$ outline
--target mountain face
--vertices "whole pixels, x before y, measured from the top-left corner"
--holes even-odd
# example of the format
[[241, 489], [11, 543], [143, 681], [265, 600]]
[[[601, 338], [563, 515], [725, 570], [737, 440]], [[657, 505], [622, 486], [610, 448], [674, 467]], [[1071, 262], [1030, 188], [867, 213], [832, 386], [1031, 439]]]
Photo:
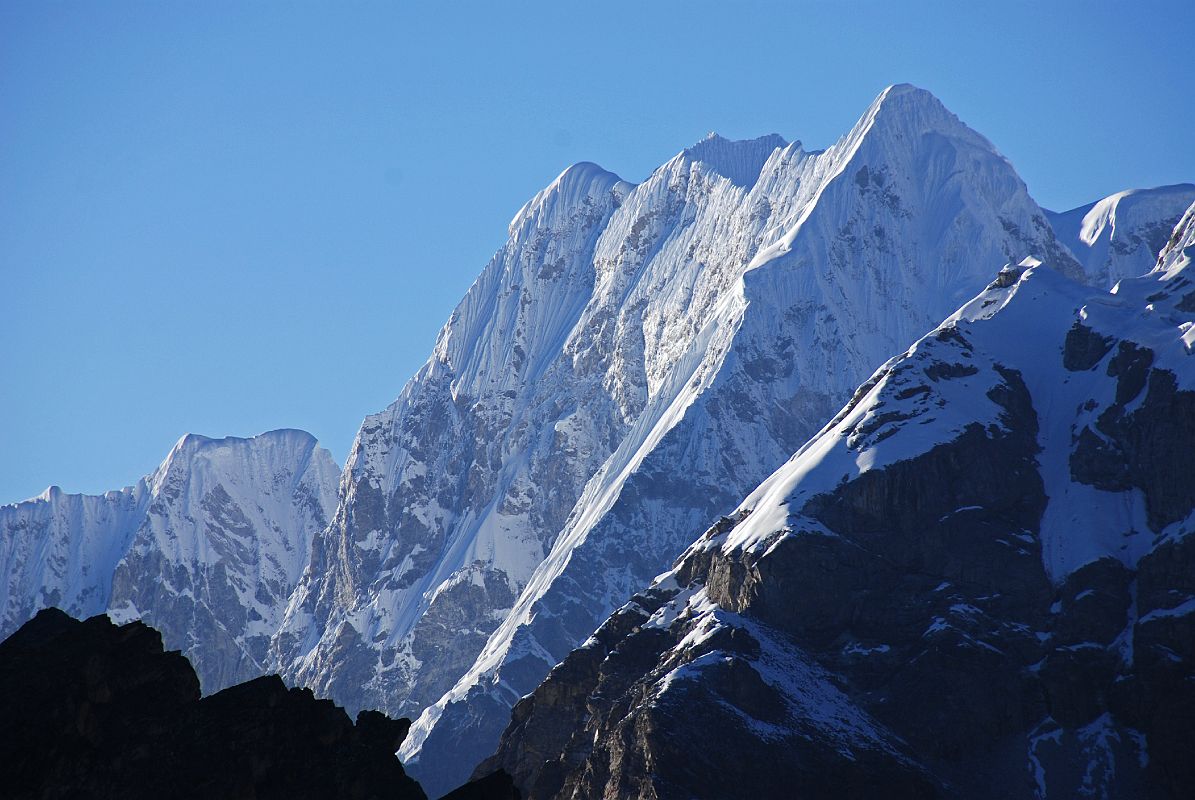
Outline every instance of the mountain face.
[[1032, 260], [1005, 269], [987, 289], [902, 354], [884, 364], [814, 438], [685, 551], [674, 566], [612, 616], [515, 708], [496, 755], [478, 770], [504, 766], [529, 798], [849, 797], [1190, 797], [1195, 787], [1189, 748], [1195, 734], [1195, 474], [1189, 465], [1195, 443], [1195, 204], [1177, 225], [1154, 270], [1107, 292], [1078, 284]]
[[272, 646], [273, 669], [353, 708], [373, 706], [412, 715], [430, 704], [406, 745], [413, 770], [433, 793], [458, 783], [469, 762], [491, 752], [515, 702], [627, 597], [668, 566], [709, 519], [732, 507], [817, 429], [876, 366], [984, 287], [994, 266], [1035, 254], [1077, 279], [1083, 274], [1005, 159], [924, 91], [900, 85], [886, 90], [845, 137], [827, 150], [812, 152], [774, 136], [742, 143], [711, 137], [677, 155], [637, 186], [585, 163], [567, 170], [514, 217], [508, 239], [441, 332], [433, 356], [389, 409], [365, 420], [346, 466], [340, 506], [321, 537]]
[[1044, 212], [1059, 238], [1082, 263], [1091, 283], [1110, 290], [1121, 279], [1143, 275], [1154, 267], [1160, 251], [1186, 209], [1195, 199], [1195, 185], [1180, 184], [1149, 189], [1123, 191], [1098, 201], [1062, 213]]
[[160, 629], [168, 645], [183, 650], [192, 660], [205, 689], [211, 691], [263, 674], [270, 637], [279, 627], [283, 609], [311, 555], [311, 542], [334, 512], [339, 467], [308, 433], [283, 429], [248, 439], [212, 439], [191, 434], [182, 438], [156, 471], [128, 489], [99, 496], [69, 495], [53, 486], [36, 499], [0, 507], [0, 577], [6, 590], [0, 597], [0, 637], [13, 631], [42, 608], [54, 605], [80, 617], [108, 612], [119, 621], [142, 619]]

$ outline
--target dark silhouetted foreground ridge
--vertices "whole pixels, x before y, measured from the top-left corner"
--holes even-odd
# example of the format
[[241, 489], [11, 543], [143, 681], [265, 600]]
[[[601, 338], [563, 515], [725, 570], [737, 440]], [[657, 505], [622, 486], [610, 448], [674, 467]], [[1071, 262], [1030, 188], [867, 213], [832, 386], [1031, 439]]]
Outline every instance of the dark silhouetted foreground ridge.
[[[317, 798], [423, 800], [425, 794], [393, 755], [411, 727], [409, 719], [394, 720], [376, 711], [361, 711], [355, 725], [343, 709], [305, 689], [288, 689], [277, 675], [258, 678], [201, 698], [199, 682], [189, 662], [178, 652], [164, 651], [159, 631], [137, 621], [119, 627], [102, 615], [81, 622], [56, 609], [45, 609], [0, 645], [0, 796], [8, 798], [118, 797], [127, 800], [139, 798]], [[507, 776], [498, 774], [465, 789], [478, 798], [515, 798]]]

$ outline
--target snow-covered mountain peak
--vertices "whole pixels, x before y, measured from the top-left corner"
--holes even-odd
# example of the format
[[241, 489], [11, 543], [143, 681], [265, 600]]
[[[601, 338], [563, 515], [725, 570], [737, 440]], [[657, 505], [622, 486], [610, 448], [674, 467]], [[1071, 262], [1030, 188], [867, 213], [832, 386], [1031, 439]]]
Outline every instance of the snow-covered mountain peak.
[[1108, 289], [1122, 279], [1142, 275], [1154, 267], [1160, 251], [1167, 243], [1176, 223], [1190, 204], [1195, 201], [1195, 184], [1176, 184], [1146, 189], [1132, 189], [1115, 193], [1100, 200], [1063, 212], [1046, 212], [1047, 217], [1060, 239], [1075, 255], [1082, 264], [1090, 282]]
[[276, 429], [249, 437], [230, 436], [217, 438], [195, 433], [185, 433], [175, 444], [167, 458], [192, 457], [204, 451], [216, 451], [224, 449], [292, 448], [309, 449], [317, 444], [316, 438], [308, 432], [298, 429]]
[[[1081, 218], [1079, 228], [1079, 239], [1087, 245], [1094, 245], [1100, 237], [1106, 234], [1111, 237], [1119, 219], [1122, 223], [1127, 215], [1135, 215], [1148, 210], [1147, 206], [1160, 203], [1167, 205], [1186, 202], [1195, 194], [1195, 185], [1187, 184], [1177, 184], [1147, 189], [1132, 189], [1118, 192], [1089, 205]], [[1123, 204], [1125, 211], [1120, 211]]]
[[873, 133], [886, 133], [894, 136], [935, 134], [963, 137], [972, 142], [994, 151], [994, 147], [987, 139], [966, 125], [930, 91], [908, 84], [896, 84], [886, 88], [878, 95], [860, 121], [860, 125], [865, 125]]
[[65, 494], [61, 487], [57, 485], [49, 485], [44, 491], [28, 500], [33, 501], [52, 502]]
[[325, 527], [335, 506], [339, 467], [310, 433], [286, 428], [247, 438], [212, 438], [191, 433], [180, 438], [155, 471], [132, 486], [100, 495], [67, 494], [54, 485], [33, 500], [0, 507], [0, 577], [8, 591], [0, 597], [0, 634], [13, 630], [40, 608], [52, 605], [82, 617], [107, 612], [122, 620], [145, 617], [161, 629], [167, 645], [188, 651], [207, 689], [215, 689], [261, 673], [268, 637], [277, 627], [285, 602], [310, 560], [311, 539]]
[[586, 205], [596, 205], [602, 203], [604, 197], [612, 192], [621, 197], [634, 186], [617, 175], [591, 162], [579, 162], [566, 168], [546, 187], [540, 191], [515, 214], [508, 227], [509, 235], [516, 240], [529, 235], [533, 230], [547, 228], [562, 215], [567, 215]]
[[1093, 245], [1106, 228], [1115, 224], [1115, 212], [1122, 198], [1131, 196], [1137, 192], [1133, 190], [1127, 190], [1112, 195], [1093, 204], [1090, 209], [1081, 219], [1079, 234], [1079, 239], [1086, 244]]
[[[847, 134], [822, 153], [807, 154], [797, 167], [801, 175], [799, 202], [771, 242], [757, 252], [748, 268], [755, 269], [778, 259], [789, 266], [811, 260], [825, 264], [824, 252], [801, 253], [802, 231], [808, 226], [818, 230], [809, 234], [818, 238], [841, 236], [858, 240], [860, 230], [882, 233], [904, 230], [904, 235], [946, 249], [952, 262], [935, 265], [928, 277], [936, 288], [952, 292], [946, 307], [962, 303], [971, 293], [959, 283], [959, 271], [973, 269], [971, 242], [955, 227], [960, 220], [973, 220], [1002, 240], [1005, 261], [1015, 262], [1032, 253], [1071, 277], [1082, 279], [1082, 269], [1069, 252], [1059, 246], [1047, 221], [1012, 166], [987, 139], [967, 126], [929, 92], [906, 84], [890, 87], [880, 94]], [[920, 268], [916, 261], [898, 258], [892, 264], [904, 261], [900, 269]], [[861, 248], [884, 254], [888, 246]]]
[[304, 474], [312, 457], [319, 461], [317, 468], [326, 474], [337, 468], [327, 451], [320, 448], [314, 436], [307, 432], [295, 429], [280, 429], [248, 437], [231, 437], [215, 438], [193, 433], [183, 435], [150, 478], [153, 491], [160, 492], [167, 483], [194, 480], [198, 476], [220, 475], [236, 483], [238, 475], [258, 476], [268, 472], [279, 486], [286, 480], [288, 490], [293, 489]]
[[683, 151], [678, 158], [699, 163], [727, 179], [740, 188], [748, 188], [756, 182], [765, 164], [775, 151], [787, 147], [789, 143], [777, 133], [746, 140], [730, 140], [711, 131], [705, 138]]
[[[1188, 275], [1195, 238], [1195, 205], [1181, 219], [1154, 272], [1120, 281], [1114, 293], [1071, 280], [1033, 257], [1011, 262], [972, 300], [865, 380], [842, 410], [732, 513], [719, 519], [648, 590], [638, 593], [518, 701], [496, 753], [476, 774], [503, 767], [530, 800], [558, 797], [623, 797], [629, 785], [643, 797], [732, 796], [788, 797], [796, 784], [811, 796], [840, 796], [844, 772], [829, 759], [878, 783], [860, 795], [990, 798], [1069, 797], [1188, 796], [1195, 777], [1190, 768], [1194, 600], [1189, 577], [1195, 564], [1195, 477], [1188, 462], [1195, 443], [1195, 360], [1191, 359], [1195, 288]], [[422, 750], [433, 753], [439, 731], [478, 730], [463, 714], [484, 708], [479, 690], [445, 709]], [[843, 697], [822, 690], [813, 666], [828, 670]], [[817, 774], [830, 776], [824, 789], [810, 783]]]
[[[583, 404], [548, 385], [530, 402], [551, 411], [551, 432], [529, 463], [598, 465], [570, 508], [552, 518], [565, 524], [532, 537], [488, 510], [497, 507], [536, 515], [544, 493], [529, 490], [509, 499], [486, 499], [489, 526], [509, 540], [550, 543], [531, 575], [519, 579], [521, 593], [466, 673], [418, 720], [405, 746], [406, 757], [419, 756], [418, 774], [435, 790], [448, 788], [461, 726], [493, 725], [491, 713], [525, 691], [596, 624], [595, 610], [612, 607], [662, 569], [689, 543], [692, 532], [745, 494], [806, 440], [874, 369], [991, 282], [995, 268], [1029, 256], [1082, 275], [1007, 160], [924, 90], [898, 86], [882, 94], [844, 138], [817, 154], [772, 137], [737, 143], [711, 137], [657, 169], [612, 211], [581, 274], [594, 276], [582, 309], [563, 341], [570, 369], [593, 389]], [[320, 649], [300, 656], [303, 680], [346, 680], [335, 661], [338, 625], [325, 625]], [[716, 160], [747, 152], [760, 173], [741, 187], [691, 154]], [[396, 509], [409, 504], [412, 493], [391, 481], [385, 492]], [[517, 370], [505, 369], [484, 384], [500, 386]], [[449, 518], [439, 498], [428, 517]], [[509, 386], [515, 411], [523, 384]], [[505, 430], [521, 429], [504, 411]], [[376, 602], [378, 617], [393, 614]], [[553, 351], [560, 339], [544, 339]]]

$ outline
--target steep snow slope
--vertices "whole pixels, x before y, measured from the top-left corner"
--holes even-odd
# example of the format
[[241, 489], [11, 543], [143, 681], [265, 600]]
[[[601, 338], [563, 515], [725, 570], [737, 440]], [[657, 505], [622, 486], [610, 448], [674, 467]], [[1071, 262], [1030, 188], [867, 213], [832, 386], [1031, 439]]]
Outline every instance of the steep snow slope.
[[83, 617], [107, 611], [117, 621], [141, 618], [160, 629], [168, 646], [186, 651], [208, 691], [262, 674], [269, 638], [279, 625], [284, 607], [310, 557], [312, 537], [325, 526], [335, 506], [335, 487], [340, 469], [308, 433], [282, 429], [248, 439], [183, 436], [157, 470], [128, 489], [99, 496], [67, 495], [54, 486], [38, 498], [0, 508], [0, 574], [4, 581], [2, 637], [18, 627], [42, 607], [53, 605]]
[[1109, 289], [1123, 278], [1139, 276], [1151, 270], [1176, 223], [1190, 203], [1195, 202], [1195, 185], [1179, 184], [1148, 189], [1123, 191], [1098, 201], [1061, 213], [1046, 211], [1046, 216], [1059, 238], [1081, 262], [1092, 283]]
[[1106, 295], [1029, 262], [1006, 270], [983, 293], [873, 375], [825, 428], [690, 548], [672, 569], [615, 614], [516, 708], [497, 755], [482, 770], [505, 766], [531, 797], [839, 797], [845, 791], [890, 797], [1189, 797], [1195, 777], [1186, 749], [1195, 731], [1195, 693], [1190, 684], [1195, 638], [1195, 471], [1195, 284], [1188, 269], [1195, 244], [1194, 205], [1179, 223], [1155, 271]]
[[636, 187], [586, 164], [571, 169], [519, 213], [510, 238], [442, 331], [434, 356], [389, 410], [365, 422], [345, 473], [342, 503], [290, 608], [273, 652], [284, 674], [352, 706], [379, 705], [394, 713], [412, 714], [445, 694], [415, 729], [408, 752], [431, 792], [457, 784], [468, 759], [464, 739], [482, 756], [496, 741], [511, 705], [628, 595], [670, 563], [704, 521], [733, 504], [807, 438], [875, 366], [985, 285], [993, 266], [1033, 253], [1081, 276], [1009, 164], [927, 92], [903, 85], [884, 91], [845, 138], [826, 151], [810, 152], [772, 137], [737, 144], [713, 136], [675, 157]]

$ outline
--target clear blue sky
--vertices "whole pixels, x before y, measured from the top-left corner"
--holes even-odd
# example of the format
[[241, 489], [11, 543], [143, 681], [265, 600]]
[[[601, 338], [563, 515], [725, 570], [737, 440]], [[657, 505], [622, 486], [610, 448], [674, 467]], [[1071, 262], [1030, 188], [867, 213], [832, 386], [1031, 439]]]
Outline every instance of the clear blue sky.
[[1041, 204], [1061, 210], [1127, 187], [1195, 180], [1195, 70], [1191, 46], [1195, 3], [868, 3], [834, 4], [698, 2], [515, 3], [8, 2], [0, 3], [0, 503], [31, 496], [51, 483], [87, 493], [120, 487], [151, 470], [183, 432], [243, 436], [282, 426], [309, 429], [342, 461], [362, 417], [387, 405], [428, 354], [439, 326], [504, 237], [511, 214], [569, 163], [590, 159], [634, 181], [710, 130], [740, 139], [774, 131], [814, 148], [833, 143], [886, 84], [909, 81], [929, 89], [1010, 157]]

